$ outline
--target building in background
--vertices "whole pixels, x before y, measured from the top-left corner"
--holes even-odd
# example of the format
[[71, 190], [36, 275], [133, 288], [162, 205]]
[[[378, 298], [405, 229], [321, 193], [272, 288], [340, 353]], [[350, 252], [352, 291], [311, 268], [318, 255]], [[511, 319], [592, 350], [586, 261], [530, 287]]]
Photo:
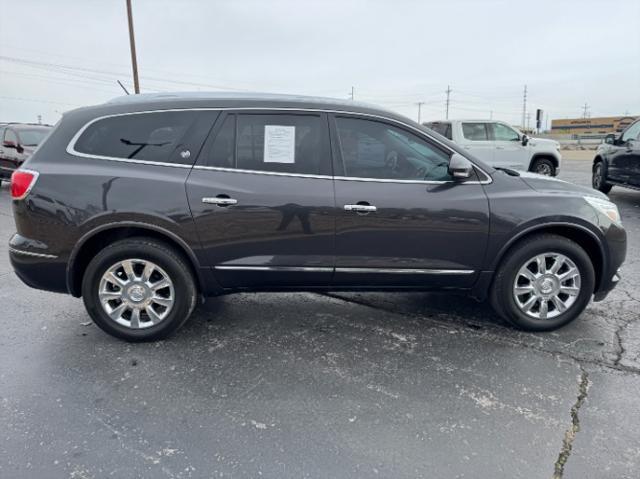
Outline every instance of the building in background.
[[552, 120], [551, 128], [550, 132], [552, 136], [569, 136], [574, 139], [599, 139], [611, 133], [619, 133], [637, 118], [637, 116], [616, 116], [614, 117], [601, 117]]

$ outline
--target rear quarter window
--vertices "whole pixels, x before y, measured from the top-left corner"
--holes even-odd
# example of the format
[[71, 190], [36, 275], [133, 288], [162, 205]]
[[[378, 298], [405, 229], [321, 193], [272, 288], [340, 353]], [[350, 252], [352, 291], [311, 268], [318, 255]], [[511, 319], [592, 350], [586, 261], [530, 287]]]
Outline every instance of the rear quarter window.
[[436, 122], [434, 123], [430, 123], [426, 125], [429, 128], [450, 140], [452, 139], [451, 124], [449, 123], [442, 123]]
[[179, 162], [180, 157], [172, 154], [195, 121], [196, 115], [191, 111], [169, 111], [160, 112], [128, 114], [104, 118], [93, 122], [82, 133], [73, 147], [75, 152], [92, 156], [122, 159], [132, 159], [155, 162]]

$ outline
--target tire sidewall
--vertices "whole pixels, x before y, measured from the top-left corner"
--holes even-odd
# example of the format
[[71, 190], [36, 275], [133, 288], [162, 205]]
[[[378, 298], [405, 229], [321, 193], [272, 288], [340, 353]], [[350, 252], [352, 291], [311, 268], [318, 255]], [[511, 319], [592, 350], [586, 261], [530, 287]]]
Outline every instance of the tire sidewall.
[[[504, 312], [510, 322], [521, 328], [534, 331], [544, 331], [558, 328], [570, 322], [579, 316], [589, 303], [593, 294], [595, 283], [595, 272], [589, 256], [582, 248], [570, 240], [558, 237], [547, 237], [529, 243], [514, 251], [505, 264], [505, 269], [500, 287], [500, 296], [498, 300], [502, 302]], [[574, 262], [581, 274], [581, 290], [574, 304], [565, 312], [554, 318], [545, 320], [537, 320], [528, 316], [520, 310], [513, 295], [513, 286], [516, 275], [525, 262], [537, 255], [543, 253], [559, 253], [564, 255]]]
[[[552, 161], [546, 158], [539, 158], [535, 160], [534, 160], [532, 169], [534, 173], [545, 175], [543, 176], [554, 176], [555, 172], [555, 166], [554, 166]], [[550, 175], [547, 175], [543, 173], [538, 173], [538, 168], [540, 164], [545, 164], [549, 167], [550, 171]]]
[[[186, 320], [195, 306], [196, 295], [193, 279], [185, 266], [176, 255], [164, 247], [153, 242], [135, 241], [125, 240], [103, 249], [89, 264], [84, 276], [82, 286], [82, 296], [87, 310], [97, 325], [106, 332], [116, 337], [130, 341], [144, 341], [164, 338], [180, 327]], [[101, 306], [98, 294], [100, 280], [105, 271], [119, 261], [134, 258], [152, 261], [165, 271], [173, 283], [175, 298], [175, 302], [168, 316], [158, 324], [147, 328], [135, 330], [118, 324], [110, 318]]]

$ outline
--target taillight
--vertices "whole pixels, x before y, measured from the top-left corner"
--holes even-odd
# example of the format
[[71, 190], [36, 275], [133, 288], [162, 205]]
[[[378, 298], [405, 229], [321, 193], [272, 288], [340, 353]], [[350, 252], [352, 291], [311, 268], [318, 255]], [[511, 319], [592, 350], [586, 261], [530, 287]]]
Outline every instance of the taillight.
[[38, 177], [38, 172], [31, 170], [19, 170], [14, 171], [11, 177], [11, 195], [13, 199], [18, 200], [25, 198], [33, 187]]

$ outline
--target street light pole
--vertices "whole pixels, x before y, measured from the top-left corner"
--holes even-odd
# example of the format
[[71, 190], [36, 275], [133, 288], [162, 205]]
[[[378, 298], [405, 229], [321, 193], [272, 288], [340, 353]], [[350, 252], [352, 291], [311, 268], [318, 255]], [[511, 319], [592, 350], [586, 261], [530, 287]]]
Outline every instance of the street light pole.
[[126, 0], [127, 8], [129, 35], [131, 55], [133, 73], [134, 89], [135, 94], [139, 94], [140, 92], [138, 74], [137, 57], [136, 53], [134, 31], [132, 13], [131, 0]]

